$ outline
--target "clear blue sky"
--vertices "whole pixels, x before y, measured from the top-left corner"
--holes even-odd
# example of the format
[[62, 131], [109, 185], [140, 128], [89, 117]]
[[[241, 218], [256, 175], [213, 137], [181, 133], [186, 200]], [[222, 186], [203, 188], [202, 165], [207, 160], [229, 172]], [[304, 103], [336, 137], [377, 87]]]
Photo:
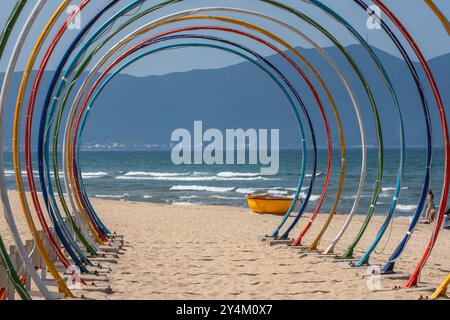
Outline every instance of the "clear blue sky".
[[[386, 0], [385, 2], [404, 24], [413, 35], [428, 59], [450, 52], [450, 43], [449, 38], [444, 29], [431, 11], [422, 0]], [[209, 49], [183, 49], [183, 52], [165, 52], [150, 60], [145, 59], [127, 70], [128, 73], [139, 76], [197, 69], [219, 68], [240, 62], [238, 58]], [[275, 16], [299, 28], [324, 47], [330, 46], [329, 41], [321, 34], [291, 14], [279, 10], [255, 0], [186, 0], [185, 2], [162, 9], [158, 14], [153, 14], [144, 19], [146, 23], [162, 15], [168, 14], [187, 9], [208, 6], [225, 6], [251, 9]], [[323, 0], [322, 2], [335, 10], [352, 24], [359, 32], [368, 38], [371, 45], [393, 54], [397, 54], [395, 48], [383, 31], [377, 30], [368, 30], [366, 26], [367, 15], [350, 0]], [[341, 26], [320, 10], [305, 2], [298, 0], [279, 0], [302, 11], [333, 31], [334, 35], [346, 46], [356, 43], [353, 37]], [[297, 37], [261, 19], [240, 17], [248, 21], [268, 28], [273, 32], [283, 36], [295, 46], [308, 47]], [[58, 5], [59, 1], [49, 0], [45, 7], [33, 30], [34, 41], [48, 18]], [[110, 1], [107, 0], [95, 0], [83, 10], [82, 21], [87, 21], [102, 7]], [[1, 5], [0, 24], [4, 24], [15, 2], [11, 0], [3, 0]], [[76, 32], [69, 30], [55, 54], [56, 58], [61, 56], [65, 48]], [[450, 0], [434, 0], [435, 3], [448, 18], [450, 15]], [[117, 40], [140, 26], [144, 22], [139, 22], [134, 24], [119, 35]], [[134, 0], [121, 0], [119, 4], [110, 12], [109, 16], [121, 8]], [[30, 0], [24, 12], [29, 13], [37, 0]], [[247, 43], [266, 55], [270, 53], [253, 43]], [[29, 53], [33, 45], [32, 41], [28, 41], [24, 53]], [[8, 59], [4, 59], [0, 64], [0, 71], [4, 71]], [[19, 66], [23, 69], [26, 59], [25, 54], [21, 59]], [[55, 68], [58, 59], [51, 59], [50, 68]], [[146, 3], [142, 8], [147, 8], [155, 4], [155, 0]], [[67, 15], [65, 15], [57, 23], [58, 28]], [[19, 33], [18, 27], [13, 31], [13, 37]], [[19, 22], [24, 22], [26, 13]], [[12, 50], [11, 41], [7, 49]], [[80, 1], [73, 1], [74, 5]]]

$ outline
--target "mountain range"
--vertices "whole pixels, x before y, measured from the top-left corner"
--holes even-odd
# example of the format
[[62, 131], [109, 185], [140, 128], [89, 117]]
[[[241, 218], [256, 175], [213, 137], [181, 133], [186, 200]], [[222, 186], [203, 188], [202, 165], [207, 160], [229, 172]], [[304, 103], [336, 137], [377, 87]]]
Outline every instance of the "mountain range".
[[[83, 140], [83, 144], [99, 144], [118, 143], [131, 146], [136, 144], [159, 145], [169, 145], [172, 131], [178, 128], [192, 129], [194, 120], [202, 120], [204, 128], [280, 129], [280, 147], [296, 147], [299, 143], [299, 129], [287, 98], [269, 76], [251, 62], [247, 61], [219, 69], [199, 70], [155, 76], [136, 77], [126, 74], [119, 74], [99, 97], [91, 112]], [[405, 125], [406, 141], [407, 146], [422, 146], [426, 144], [424, 118], [418, 94], [411, 76], [402, 59], [374, 48], [386, 69], [397, 92]], [[382, 125], [383, 138], [386, 146], [394, 147], [399, 145], [399, 132], [398, 121], [392, 100], [380, 76], [363, 47], [354, 44], [346, 48], [361, 68], [367, 79], [376, 101]], [[328, 63], [313, 49], [298, 48], [323, 77], [335, 98], [344, 127], [347, 146], [357, 146], [361, 144], [358, 125], [352, 103], [342, 83]], [[308, 111], [314, 125], [317, 142], [320, 147], [326, 147], [325, 128], [314, 97], [297, 72], [279, 55], [273, 55], [266, 58], [281, 70], [296, 88]], [[369, 145], [377, 145], [373, 113], [363, 87], [348, 63], [336, 48], [330, 47], [325, 50], [334, 59], [344, 72], [360, 103]], [[446, 107], [450, 102], [450, 53], [428, 61], [434, 73]], [[415, 63], [425, 87], [431, 112], [435, 145], [442, 145], [441, 131], [434, 98], [420, 64]], [[336, 123], [330, 105], [318, 83], [305, 66], [300, 64], [319, 92], [330, 123], [334, 145], [338, 147], [338, 136]], [[6, 146], [10, 146], [14, 101], [9, 99], [5, 122]], [[37, 102], [42, 101], [53, 72], [46, 71]], [[18, 71], [13, 78], [12, 90], [16, 91], [22, 74]], [[40, 117], [41, 106], [38, 102], [36, 110]], [[34, 130], [39, 120], [36, 116]]]

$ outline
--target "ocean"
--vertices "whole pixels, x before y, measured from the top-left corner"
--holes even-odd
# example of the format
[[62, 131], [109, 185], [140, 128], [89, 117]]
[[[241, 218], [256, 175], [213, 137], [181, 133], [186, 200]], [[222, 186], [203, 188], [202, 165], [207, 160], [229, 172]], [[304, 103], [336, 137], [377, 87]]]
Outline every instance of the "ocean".
[[[245, 194], [267, 192], [279, 196], [292, 196], [295, 192], [299, 177], [301, 158], [301, 152], [294, 150], [280, 150], [280, 169], [278, 174], [271, 176], [260, 175], [260, 167], [255, 165], [173, 165], [170, 151], [82, 151], [81, 156], [81, 166], [86, 190], [91, 197], [129, 201], [138, 201], [160, 203], [175, 205], [225, 205], [247, 207]], [[415, 212], [424, 180], [425, 156], [425, 149], [409, 148], [406, 153], [405, 173], [396, 214], [407, 217]], [[392, 200], [399, 163], [399, 149], [385, 149], [382, 189], [377, 205], [375, 215], [386, 215]], [[359, 182], [361, 163], [361, 151], [358, 147], [347, 150], [347, 169], [342, 197], [337, 212], [343, 214], [348, 213], [352, 207]], [[358, 214], [365, 214], [369, 206], [376, 177], [376, 165], [377, 149], [368, 149], [368, 169], [365, 187]], [[327, 161], [327, 150], [318, 149], [318, 169], [316, 175], [316, 180], [308, 210], [314, 210], [324, 183]], [[326, 212], [330, 209], [335, 199], [339, 174], [340, 152], [336, 149], [333, 154], [333, 171], [327, 194], [321, 211]], [[440, 190], [442, 185], [443, 161], [442, 149], [436, 149], [433, 156], [432, 188], [437, 200], [440, 196]], [[9, 189], [15, 189], [11, 153], [5, 152], [6, 177]], [[301, 194], [304, 198], [312, 173], [312, 152], [307, 153], [307, 173]], [[37, 167], [33, 167], [36, 179]]]

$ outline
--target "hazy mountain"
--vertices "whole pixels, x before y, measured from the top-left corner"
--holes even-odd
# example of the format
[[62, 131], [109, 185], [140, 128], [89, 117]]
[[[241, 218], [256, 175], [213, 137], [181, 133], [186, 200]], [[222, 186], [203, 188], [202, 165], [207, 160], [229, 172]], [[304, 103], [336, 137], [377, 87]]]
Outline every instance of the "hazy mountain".
[[[282, 91], [263, 72], [249, 61], [224, 68], [212, 70], [197, 70], [160, 76], [135, 77], [123, 74], [117, 76], [98, 99], [92, 111], [83, 143], [109, 143], [116, 142], [132, 145], [136, 143], [155, 144], [169, 144], [172, 130], [178, 128], [192, 128], [193, 120], [203, 120], [205, 128], [279, 128], [281, 132], [281, 146], [297, 146], [299, 139], [299, 132], [287, 99], [283, 95]], [[425, 126], [420, 102], [414, 83], [406, 66], [402, 60], [385, 52], [375, 49], [390, 76], [398, 94], [406, 127], [407, 145], [425, 145], [424, 132]], [[397, 146], [399, 134], [396, 115], [391, 98], [387, 92], [379, 75], [362, 47], [349, 46], [348, 51], [358, 63], [367, 78], [376, 100], [383, 127], [383, 138], [387, 146]], [[351, 101], [342, 83], [324, 59], [313, 49], [300, 49], [325, 80], [335, 98], [344, 125], [347, 144], [353, 146], [360, 145], [359, 131]], [[283, 71], [296, 87], [310, 114], [316, 129], [317, 140], [320, 146], [326, 146], [323, 123], [313, 96], [299, 75], [279, 56], [272, 56], [268, 59]], [[328, 52], [343, 70], [359, 100], [364, 118], [369, 144], [376, 145], [374, 118], [363, 87], [345, 59], [336, 48], [327, 48]], [[450, 53], [429, 61], [443, 95], [444, 104], [450, 105]], [[416, 64], [423, 80], [431, 110], [436, 145], [441, 143], [441, 134], [434, 99], [420, 65]], [[337, 147], [337, 131], [330, 105], [318, 83], [304, 65], [300, 65], [318, 89], [332, 127], [334, 140]], [[6, 144], [10, 146], [13, 102], [10, 98], [5, 123]], [[37, 106], [39, 117], [44, 94], [53, 73], [49, 71], [45, 75]], [[22, 74], [15, 73], [12, 89], [17, 89]], [[39, 123], [38, 116], [33, 122]]]

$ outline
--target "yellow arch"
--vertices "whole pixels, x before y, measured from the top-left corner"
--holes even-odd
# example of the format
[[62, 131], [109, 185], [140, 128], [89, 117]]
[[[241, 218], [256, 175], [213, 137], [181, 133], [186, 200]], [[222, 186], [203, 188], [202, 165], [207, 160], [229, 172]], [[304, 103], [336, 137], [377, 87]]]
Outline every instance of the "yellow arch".
[[59, 17], [70, 3], [70, 0], [64, 0], [56, 10], [44, 28], [38, 39], [28, 60], [21, 81], [16, 102], [16, 108], [14, 116], [13, 141], [13, 157], [16, 183], [20, 200], [24, 215], [35, 242], [37, 248], [47, 267], [57, 283], [59, 291], [69, 298], [73, 298], [74, 296], [56, 269], [55, 265], [51, 260], [38, 234], [30, 209], [26, 196], [21, 171], [21, 167], [19, 141], [19, 131], [21, 119], [22, 107], [28, 81], [34, 64], [41, 48], [46, 38]]
[[425, 2], [435, 14], [441, 22], [450, 37], [450, 24], [448, 20], [440, 10], [433, 2], [432, 0], [424, 0]]
[[[435, 14], [441, 22], [444, 27], [449, 35], [450, 35], [450, 25], [447, 19], [442, 13], [436, 5], [430, 0], [424, 0], [425, 2]], [[450, 284], [450, 272], [449, 274], [443, 282], [436, 291], [432, 294], [432, 299], [437, 299], [435, 298], [446, 296], [447, 289]]]

